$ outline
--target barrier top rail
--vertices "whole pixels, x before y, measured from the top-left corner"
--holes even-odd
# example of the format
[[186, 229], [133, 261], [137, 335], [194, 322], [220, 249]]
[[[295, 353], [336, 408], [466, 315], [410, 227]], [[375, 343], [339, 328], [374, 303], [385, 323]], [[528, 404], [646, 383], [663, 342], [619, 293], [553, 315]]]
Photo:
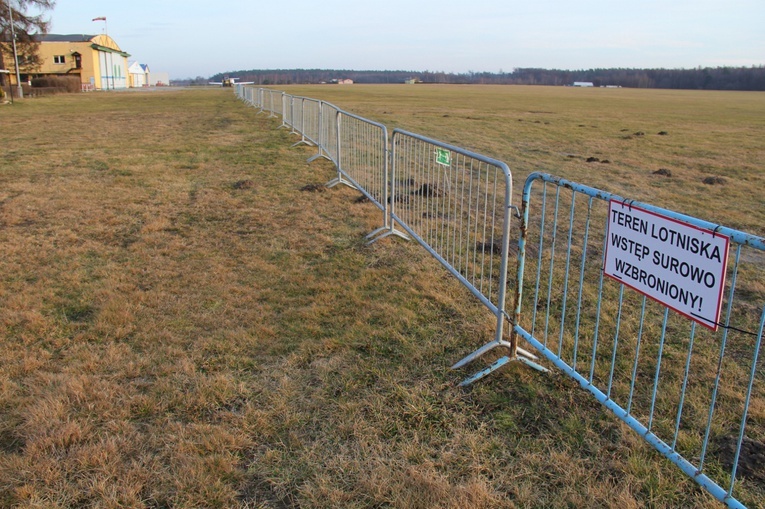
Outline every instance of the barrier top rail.
[[703, 228], [712, 230], [722, 235], [728, 236], [736, 243], [753, 247], [765, 251], [765, 239], [748, 233], [677, 212], [632, 199], [625, 198], [615, 193], [611, 193], [553, 175], [540, 172], [533, 172], [527, 178], [523, 193], [524, 197], [528, 197], [534, 180], [542, 180], [575, 190], [603, 200], [611, 200], [621, 202], [627, 207], [634, 206], [653, 212], [657, 212], [682, 222], [691, 223]]

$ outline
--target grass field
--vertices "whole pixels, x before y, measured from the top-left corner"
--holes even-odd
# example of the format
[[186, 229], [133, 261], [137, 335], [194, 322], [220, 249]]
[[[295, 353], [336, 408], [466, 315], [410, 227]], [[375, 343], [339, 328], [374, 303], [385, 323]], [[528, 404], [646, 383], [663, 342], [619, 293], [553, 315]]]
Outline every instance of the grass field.
[[[560, 374], [543, 375], [514, 366], [466, 391], [455, 386], [464, 375], [447, 369], [455, 360], [492, 337], [493, 318], [416, 244], [391, 239], [366, 247], [363, 235], [379, 226], [379, 211], [348, 188], [321, 189], [335, 174], [327, 161], [305, 162], [315, 149], [289, 146], [296, 140], [272, 120], [237, 101], [228, 89], [70, 95], [22, 101], [0, 113], [0, 507], [480, 508], [534, 507], [716, 507], [720, 505]], [[765, 98], [762, 94], [508, 87], [326, 87], [283, 87], [290, 92], [323, 99], [368, 118], [470, 148], [509, 163], [517, 187], [531, 171], [544, 170], [761, 235], [765, 232], [764, 181]], [[742, 485], [741, 500], [753, 507], [763, 506], [765, 487], [752, 482]], [[724, 184], [703, 184], [709, 176], [724, 178]], [[671, 178], [652, 174], [660, 168], [670, 169]]]

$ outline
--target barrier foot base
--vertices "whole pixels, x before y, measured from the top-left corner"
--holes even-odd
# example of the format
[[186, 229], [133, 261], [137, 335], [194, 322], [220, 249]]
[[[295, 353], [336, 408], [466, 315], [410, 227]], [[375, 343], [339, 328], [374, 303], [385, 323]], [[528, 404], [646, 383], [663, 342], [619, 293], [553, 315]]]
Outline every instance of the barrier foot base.
[[533, 361], [528, 359], [529, 358], [518, 356], [517, 360], [538, 371], [544, 373], [549, 373], [550, 370]]
[[479, 348], [456, 363], [450, 369], [459, 369], [491, 350], [499, 346], [511, 347], [510, 343], [503, 341], [495, 339]]
[[[460, 383], [460, 386], [467, 386], [489, 375], [509, 362], [518, 361], [523, 363], [535, 370], [542, 372], [549, 372], [549, 370], [536, 362], [540, 359], [537, 356], [526, 350], [516, 346], [514, 357], [505, 356], [499, 359], [487, 368], [474, 374]], [[512, 350], [512, 345], [510, 342], [495, 339], [479, 348], [453, 365], [451, 369], [458, 369], [466, 365], [491, 350], [497, 347], [502, 346]]]
[[331, 188], [337, 185], [342, 184], [343, 184], [353, 189], [359, 190], [358, 189], [358, 188], [350, 182], [346, 180], [341, 177], [336, 177], [338, 178], [333, 179], [326, 184], [325, 185], [326, 187]]
[[539, 360], [539, 357], [538, 357], [530, 352], [519, 347], [516, 348], [517, 353], [529, 359], [535, 360]]
[[365, 238], [370, 239], [367, 245], [370, 245], [377, 241], [387, 237], [393, 235], [400, 237], [406, 240], [410, 240], [410, 237], [405, 233], [390, 227], [381, 227], [367, 235]]
[[485, 369], [476, 373], [462, 381], [458, 386], [465, 387], [487, 376], [511, 361], [510, 358], [505, 356], [495, 361], [492, 365]]
[[505, 356], [497, 360], [492, 365], [485, 369], [476, 373], [462, 381], [459, 385], [465, 387], [477, 381], [482, 379], [509, 363], [515, 361], [520, 362], [538, 371], [546, 373], [550, 370], [522, 355], [512, 358]]
[[309, 146], [313, 146], [313, 144], [306, 140], [301, 140], [291, 145], [291, 148], [295, 147], [299, 145], [304, 144]]
[[316, 160], [316, 159], [323, 158], [330, 159], [329, 157], [324, 154], [320, 153], [318, 153], [314, 155], [307, 159], [307, 163], [310, 163]]
[[[503, 346], [509, 349], [512, 349], [512, 344], [503, 340], [496, 340], [496, 339], [479, 348], [453, 365], [450, 369], [459, 369], [496, 347]], [[539, 360], [539, 358], [530, 352], [519, 347], [516, 347], [516, 352], [517, 354], [532, 360]]]

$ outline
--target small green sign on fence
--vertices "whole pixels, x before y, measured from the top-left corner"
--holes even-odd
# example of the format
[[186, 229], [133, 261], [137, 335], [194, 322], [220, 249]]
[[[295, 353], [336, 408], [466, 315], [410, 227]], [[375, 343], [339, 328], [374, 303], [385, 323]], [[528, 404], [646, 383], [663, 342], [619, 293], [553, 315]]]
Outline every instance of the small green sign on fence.
[[451, 162], [451, 155], [450, 151], [442, 148], [436, 148], [436, 163], [441, 165], [450, 166]]

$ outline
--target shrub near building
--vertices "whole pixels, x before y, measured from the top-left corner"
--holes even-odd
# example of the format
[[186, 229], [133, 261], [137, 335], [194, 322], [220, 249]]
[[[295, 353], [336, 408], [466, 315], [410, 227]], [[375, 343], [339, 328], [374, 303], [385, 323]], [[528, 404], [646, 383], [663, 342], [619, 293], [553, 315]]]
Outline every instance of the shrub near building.
[[52, 92], [57, 93], [73, 93], [81, 91], [81, 84], [79, 78], [76, 76], [44, 76], [42, 77], [31, 79], [31, 87], [34, 89], [51, 89]]

